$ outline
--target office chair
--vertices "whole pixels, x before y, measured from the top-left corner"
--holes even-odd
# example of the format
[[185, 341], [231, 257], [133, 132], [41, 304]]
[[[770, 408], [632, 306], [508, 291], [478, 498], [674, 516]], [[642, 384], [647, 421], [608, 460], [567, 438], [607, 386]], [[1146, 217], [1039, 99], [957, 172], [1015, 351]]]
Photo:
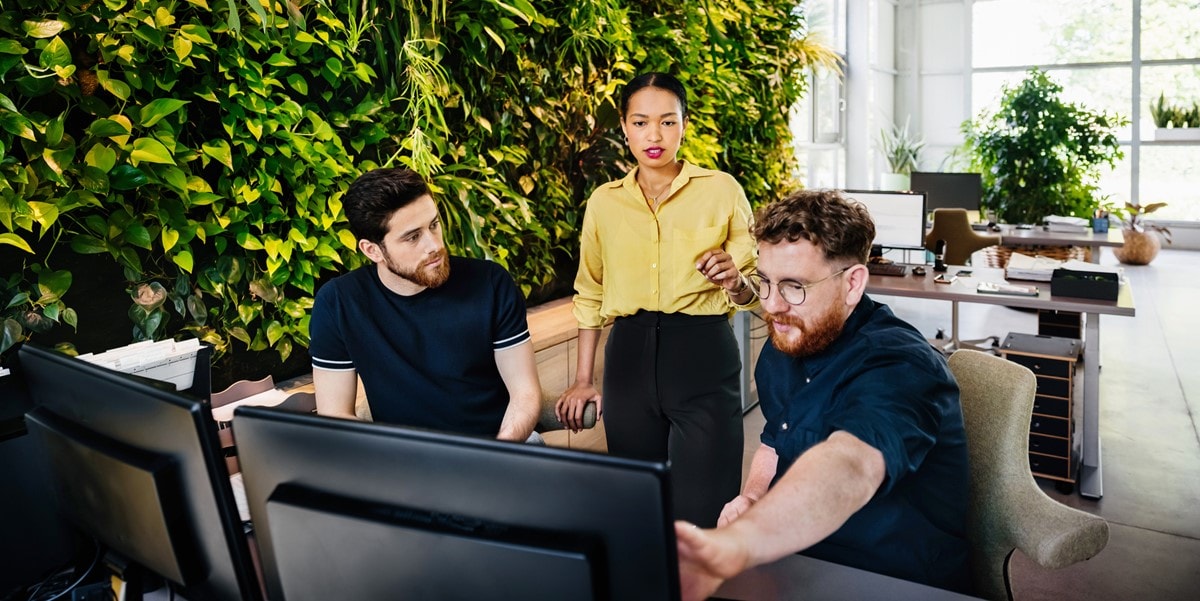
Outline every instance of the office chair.
[[1013, 553], [1017, 548], [1040, 566], [1049, 569], [1059, 569], [1093, 557], [1106, 546], [1110, 529], [1105, 519], [1063, 505], [1047, 496], [1034, 481], [1029, 467], [1028, 442], [1036, 382], [1035, 376], [1028, 368], [995, 356], [971, 350], [954, 352], [949, 361], [949, 366], [959, 386], [969, 456], [970, 474], [970, 499], [967, 536], [971, 549], [972, 576], [976, 594], [989, 599], [1013, 599], [1008, 567]]
[[[979, 234], [971, 228], [967, 210], [960, 208], [940, 208], [933, 211], [933, 226], [926, 236], [924, 245], [928, 251], [942, 254], [939, 258], [947, 265], [968, 265], [973, 253], [981, 249], [1000, 244], [1000, 235]], [[959, 301], [952, 301], [951, 335], [949, 339], [935, 339], [932, 343], [947, 355], [961, 348], [969, 348], [993, 353], [1000, 341], [1000, 337], [995, 335], [978, 339], [960, 340], [958, 331], [959, 321]], [[939, 250], [939, 241], [944, 242]]]

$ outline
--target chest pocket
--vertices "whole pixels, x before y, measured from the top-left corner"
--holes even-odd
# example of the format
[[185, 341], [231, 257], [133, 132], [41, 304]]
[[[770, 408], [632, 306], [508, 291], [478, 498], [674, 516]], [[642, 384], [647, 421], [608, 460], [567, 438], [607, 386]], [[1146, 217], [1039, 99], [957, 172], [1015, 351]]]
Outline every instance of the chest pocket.
[[[706, 251], [722, 247], [726, 241], [729, 227], [725, 224], [715, 226], [694, 229], [676, 228], [672, 231], [671, 249], [673, 258], [685, 266], [693, 263]], [[697, 270], [685, 268], [678, 271], [683, 281], [676, 284], [685, 287], [694, 287], [709, 288], [707, 281]]]

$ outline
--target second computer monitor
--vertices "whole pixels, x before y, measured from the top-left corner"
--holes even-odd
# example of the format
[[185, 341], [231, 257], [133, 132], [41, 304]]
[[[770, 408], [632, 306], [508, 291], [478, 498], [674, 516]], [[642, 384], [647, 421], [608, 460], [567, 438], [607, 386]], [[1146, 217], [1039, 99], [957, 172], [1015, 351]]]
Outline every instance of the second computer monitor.
[[974, 173], [911, 172], [910, 187], [913, 191], [925, 193], [928, 212], [940, 208], [961, 208], [971, 211], [980, 211], [982, 192], [981, 174]]
[[[84, 534], [95, 538], [110, 552], [173, 583], [171, 589], [190, 601], [242, 601], [262, 598], [210, 409], [205, 401], [174, 390], [174, 386], [118, 372], [27, 343], [19, 351], [20, 364], [36, 407], [26, 415], [26, 426], [48, 462], [60, 512]], [[122, 574], [132, 580], [136, 568]]]
[[886, 249], [899, 249], [914, 250], [924, 248], [926, 212], [925, 197], [923, 193], [887, 191], [866, 191], [846, 190], [842, 192], [846, 198], [860, 203], [866, 207], [875, 223], [876, 235], [872, 245]]
[[293, 601], [334, 599], [545, 600], [671, 600], [680, 598], [667, 465], [554, 448], [496, 441], [387, 425], [289, 413], [264, 408], [242, 407], [235, 412], [234, 422], [244, 479], [269, 598]]

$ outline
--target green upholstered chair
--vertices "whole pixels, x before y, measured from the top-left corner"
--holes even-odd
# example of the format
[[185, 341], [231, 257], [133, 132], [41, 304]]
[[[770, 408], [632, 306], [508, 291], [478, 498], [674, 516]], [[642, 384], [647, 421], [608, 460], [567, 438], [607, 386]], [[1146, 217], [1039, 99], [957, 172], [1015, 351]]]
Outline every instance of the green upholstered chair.
[[971, 564], [976, 593], [990, 599], [1012, 599], [1012, 593], [1008, 575], [1009, 562], [1015, 549], [1019, 549], [1037, 564], [1047, 569], [1058, 569], [1093, 557], [1105, 547], [1110, 532], [1105, 519], [1063, 505], [1047, 496], [1033, 480], [1028, 461], [1028, 438], [1036, 384], [1035, 375], [1025, 367], [990, 354], [969, 350], [959, 350], [950, 357], [949, 365], [960, 387], [971, 470], [968, 537], [972, 550]]

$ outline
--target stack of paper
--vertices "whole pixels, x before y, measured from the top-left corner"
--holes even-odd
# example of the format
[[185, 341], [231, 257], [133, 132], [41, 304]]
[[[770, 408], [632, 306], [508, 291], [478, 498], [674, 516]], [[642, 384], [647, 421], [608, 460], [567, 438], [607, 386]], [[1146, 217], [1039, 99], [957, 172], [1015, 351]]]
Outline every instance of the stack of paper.
[[1083, 218], [1067, 216], [1049, 216], [1044, 219], [1047, 231], [1056, 231], [1076, 233], [1080, 233], [1086, 231], [1089, 225], [1089, 221]]
[[1062, 261], [1042, 256], [1031, 257], [1014, 251], [1010, 256], [1005, 273], [1007, 279], [1028, 280], [1050, 282], [1054, 269], [1063, 266]]
[[115, 370], [172, 383], [178, 391], [192, 387], [196, 358], [200, 345], [199, 339], [188, 339], [179, 342], [172, 340], [139, 342], [98, 354], [80, 354], [77, 358]]

